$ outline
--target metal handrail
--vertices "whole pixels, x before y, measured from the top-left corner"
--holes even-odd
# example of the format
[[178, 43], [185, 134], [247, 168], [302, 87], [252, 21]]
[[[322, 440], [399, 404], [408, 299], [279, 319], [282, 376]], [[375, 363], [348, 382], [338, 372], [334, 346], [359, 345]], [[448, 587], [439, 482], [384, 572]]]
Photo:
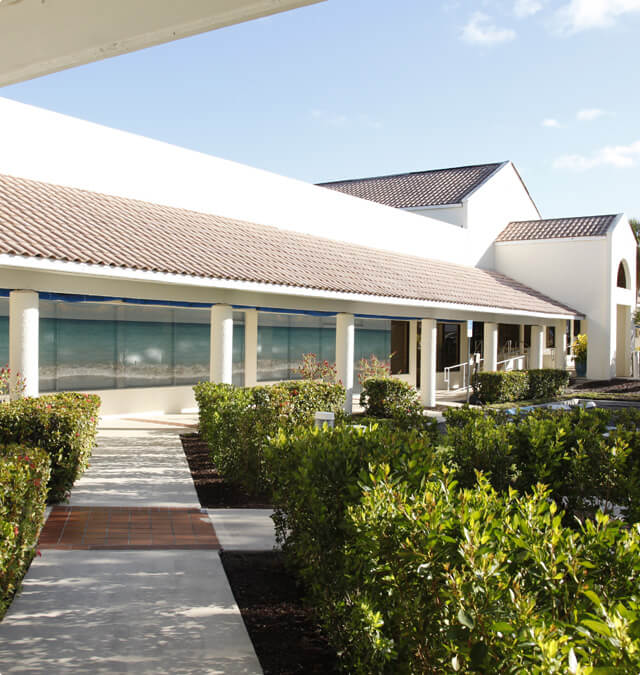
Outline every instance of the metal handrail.
[[[444, 381], [446, 385], [447, 391], [450, 391], [451, 381], [451, 371], [461, 369], [461, 383], [460, 390], [466, 390], [470, 385], [470, 362], [463, 362], [458, 364], [450, 366], [444, 368]], [[497, 369], [500, 370], [500, 366], [504, 364], [513, 364], [511, 369], [514, 369], [516, 362], [522, 360], [521, 370], [526, 368], [526, 354], [521, 354], [496, 362]], [[473, 365], [480, 365], [485, 359], [482, 358], [473, 360]]]

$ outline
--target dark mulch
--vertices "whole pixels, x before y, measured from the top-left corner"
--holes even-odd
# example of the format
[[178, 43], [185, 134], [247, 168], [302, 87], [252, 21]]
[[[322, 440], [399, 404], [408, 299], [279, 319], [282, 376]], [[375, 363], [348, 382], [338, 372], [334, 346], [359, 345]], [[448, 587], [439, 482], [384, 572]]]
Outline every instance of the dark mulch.
[[591, 380], [577, 382], [575, 381], [571, 382], [569, 389], [572, 391], [584, 391], [610, 393], [640, 393], [640, 381], [617, 378], [612, 380], [590, 381]]
[[294, 578], [287, 572], [281, 554], [274, 552], [255, 553], [223, 552], [221, 556], [225, 570], [265, 675], [323, 674], [328, 675], [339, 673], [337, 656], [313, 620], [312, 613], [306, 608]]
[[269, 499], [265, 496], [252, 497], [237, 487], [225, 482], [212, 464], [207, 446], [198, 434], [185, 434], [180, 436], [184, 450], [200, 503], [203, 508], [270, 508]]
[[[337, 657], [313, 619], [313, 614], [305, 605], [295, 580], [285, 567], [281, 553], [275, 552], [221, 552], [221, 558], [232, 589], [265, 675], [322, 674], [331, 675], [338, 672]], [[237, 488], [225, 483], [212, 464], [206, 444], [197, 434], [185, 434], [180, 437], [202, 508], [256, 508], [269, 507], [267, 498], [252, 498]]]

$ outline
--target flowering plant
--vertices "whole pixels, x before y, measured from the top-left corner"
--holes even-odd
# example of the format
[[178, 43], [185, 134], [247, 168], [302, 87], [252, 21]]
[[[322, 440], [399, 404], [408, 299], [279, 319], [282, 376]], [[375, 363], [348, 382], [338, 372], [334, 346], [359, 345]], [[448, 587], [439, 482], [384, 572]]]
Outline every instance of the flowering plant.
[[576, 337], [574, 342], [572, 346], [572, 352], [574, 356], [576, 362], [580, 362], [584, 363], [587, 359], [587, 347], [588, 339], [586, 334], [580, 334], [576, 336]]
[[18, 372], [12, 385], [11, 371], [8, 364], [0, 368], [0, 396], [12, 395], [15, 397], [20, 397], [24, 393], [25, 387], [25, 381]]
[[337, 376], [337, 368], [335, 363], [331, 364], [326, 360], [319, 361], [315, 353], [303, 353], [301, 364], [294, 369], [297, 374], [301, 375], [302, 379], [307, 380], [320, 381], [328, 383], [335, 383]]
[[372, 353], [369, 358], [363, 358], [359, 360], [356, 367], [358, 371], [358, 379], [361, 386], [363, 386], [365, 381], [372, 378], [387, 378], [391, 377], [391, 368], [390, 361], [393, 355], [394, 354], [389, 355], [388, 360], [382, 360]]

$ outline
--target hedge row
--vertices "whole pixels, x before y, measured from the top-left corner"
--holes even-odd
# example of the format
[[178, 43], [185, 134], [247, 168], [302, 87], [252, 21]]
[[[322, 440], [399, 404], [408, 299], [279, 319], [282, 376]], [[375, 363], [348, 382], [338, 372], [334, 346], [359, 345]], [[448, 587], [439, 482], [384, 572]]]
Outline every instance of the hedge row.
[[561, 394], [567, 386], [569, 379], [568, 371], [556, 369], [533, 369], [535, 370], [517, 371], [480, 372], [473, 377], [474, 394], [482, 403], [497, 403], [514, 401], [544, 399], [552, 398]]
[[0, 620], [4, 614], [24, 575], [34, 555], [38, 535], [43, 523], [50, 468], [49, 456], [44, 451], [19, 445], [0, 446]]
[[422, 412], [416, 389], [409, 384], [401, 380], [388, 377], [367, 378], [364, 382], [359, 402], [364, 409], [365, 415], [382, 418], [392, 418], [416, 416]]
[[525, 415], [511, 416], [502, 411], [485, 411], [463, 408], [445, 411], [447, 430], [443, 442], [443, 460], [456, 472], [456, 478], [464, 488], [475, 485], [477, 471], [485, 472], [495, 489], [506, 491], [511, 487], [525, 492], [541, 482], [550, 487], [552, 497], [570, 513], [580, 516], [592, 512], [600, 503], [611, 510], [615, 504], [628, 520], [640, 520], [640, 431], [640, 410], [620, 412], [594, 409], [586, 410], [579, 408], [566, 412], [537, 409]]
[[528, 496], [494, 490], [485, 478], [479, 477], [473, 487], [462, 489], [455, 483], [456, 471], [443, 465], [443, 453], [428, 437], [415, 432], [374, 428], [368, 431], [341, 428], [331, 431], [300, 429], [289, 435], [280, 432], [265, 451], [274, 479], [275, 517], [278, 537], [306, 585], [326, 630], [343, 656], [345, 669], [353, 673], [522, 672], [545, 673], [588, 672], [587, 667], [610, 668], [605, 672], [637, 672], [640, 667], [640, 527], [630, 527], [601, 515], [575, 528], [566, 527], [548, 490], [538, 486]]
[[32, 447], [39, 447], [49, 455], [51, 462], [51, 474], [49, 482], [49, 502], [54, 503], [65, 499], [75, 481], [83, 472], [87, 465], [95, 441], [100, 400], [98, 396], [73, 393], [57, 393], [34, 398], [26, 398], [6, 403], [0, 404], [0, 445], [16, 443]]
[[264, 463], [263, 450], [268, 438], [282, 428], [290, 430], [298, 426], [312, 426], [316, 411], [332, 411], [338, 416], [342, 414], [345, 396], [343, 385], [312, 381], [281, 382], [275, 385], [238, 388], [231, 385], [202, 382], [193, 387], [199, 408], [199, 422], [200, 434], [208, 444], [215, 466], [226, 479], [241, 486], [252, 495], [264, 493], [268, 488], [268, 480]]

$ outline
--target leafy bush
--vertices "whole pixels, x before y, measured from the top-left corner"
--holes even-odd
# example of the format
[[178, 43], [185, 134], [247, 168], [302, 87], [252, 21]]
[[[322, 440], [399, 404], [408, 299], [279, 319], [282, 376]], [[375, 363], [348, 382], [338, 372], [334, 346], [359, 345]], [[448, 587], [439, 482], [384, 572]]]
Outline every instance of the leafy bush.
[[1, 619], [21, 581], [33, 557], [38, 536], [43, 522], [50, 468], [49, 456], [44, 451], [19, 445], [0, 446], [0, 617]]
[[568, 371], [560, 369], [533, 369], [527, 371], [529, 378], [529, 390], [526, 397], [530, 400], [540, 399], [553, 398], [561, 394], [567, 386], [569, 382], [569, 375]]
[[73, 393], [58, 393], [39, 397], [20, 399], [0, 405], [0, 444], [4, 445], [17, 443], [40, 448], [49, 454], [51, 462], [51, 473], [49, 481], [49, 501], [53, 503], [64, 500], [75, 481], [84, 471], [95, 443], [100, 400], [98, 396]]
[[576, 336], [571, 348], [573, 354], [576, 362], [586, 363], [587, 358], [588, 346], [588, 338], [586, 334], [580, 334]]
[[365, 379], [360, 396], [360, 405], [364, 407], [366, 415], [383, 418], [391, 418], [423, 414], [416, 389], [402, 380], [383, 377]]
[[616, 415], [613, 411], [576, 409], [568, 412], [537, 409], [526, 415], [511, 417], [500, 411], [482, 411], [464, 408], [445, 411], [447, 429], [442, 452], [463, 487], [471, 487], [475, 482], [475, 470], [485, 472], [494, 488], [504, 491], [511, 487], [527, 492], [540, 482], [549, 485], [553, 498], [564, 505], [568, 513], [583, 517], [585, 513], [593, 513], [599, 504], [612, 510], [614, 503], [622, 509], [627, 518], [634, 521], [640, 517], [640, 433], [620, 427], [607, 433], [607, 427], [615, 423]]
[[300, 364], [293, 371], [299, 374], [303, 380], [308, 380], [321, 381], [329, 383], [334, 383], [337, 378], [337, 368], [335, 363], [331, 364], [326, 360], [318, 360], [316, 353], [304, 353]]
[[473, 391], [477, 398], [484, 403], [504, 403], [508, 401], [521, 401], [525, 399], [529, 390], [529, 377], [526, 370], [508, 370], [510, 371], [486, 372], [477, 373], [473, 379]]
[[477, 398], [484, 403], [497, 403], [548, 398], [552, 398], [561, 394], [568, 383], [569, 377], [567, 371], [554, 369], [536, 369], [524, 371], [503, 371], [479, 372], [474, 377], [473, 384], [474, 392]]
[[361, 358], [356, 365], [356, 369], [358, 373], [358, 381], [362, 387], [369, 378], [391, 378], [391, 357], [394, 355], [390, 355], [388, 360], [382, 360], [372, 353], [369, 358]]
[[613, 667], [619, 672], [637, 672], [640, 661], [640, 607], [640, 527], [630, 527], [601, 515], [573, 528], [566, 528], [548, 489], [534, 486], [532, 495], [522, 497], [508, 488], [500, 494], [480, 475], [469, 489], [459, 489], [456, 472], [442, 466], [444, 456], [434, 443], [418, 433], [373, 426], [369, 431], [340, 428], [330, 431], [299, 429], [288, 435], [281, 431], [265, 451], [274, 477], [275, 529], [287, 555], [303, 580], [321, 620], [343, 658], [346, 671], [353, 673], [527, 672], [547, 673], [586, 672], [587, 667]]
[[194, 389], [199, 408], [200, 432], [209, 447], [214, 465], [226, 479], [241, 486], [251, 494], [261, 494], [269, 487], [263, 455], [263, 449], [269, 438], [280, 428], [292, 429], [299, 425], [312, 426], [316, 411], [329, 411], [341, 415], [346, 391], [342, 385], [311, 381], [294, 381], [250, 388], [237, 388], [230, 385], [201, 382]]

